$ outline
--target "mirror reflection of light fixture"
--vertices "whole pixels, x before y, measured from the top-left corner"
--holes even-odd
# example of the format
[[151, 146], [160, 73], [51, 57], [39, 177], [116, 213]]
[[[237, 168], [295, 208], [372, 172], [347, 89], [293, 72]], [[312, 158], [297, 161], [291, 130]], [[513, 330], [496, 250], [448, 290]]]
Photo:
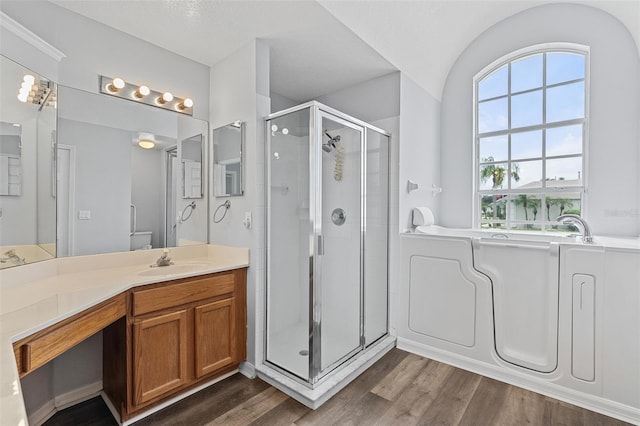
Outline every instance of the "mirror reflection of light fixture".
[[193, 115], [193, 107], [194, 103], [192, 99], [187, 97], [183, 98], [175, 97], [170, 91], [157, 91], [152, 89], [145, 85], [139, 85], [127, 82], [118, 77], [114, 78], [105, 76], [100, 76], [100, 93], [152, 106], [163, 109], [169, 110], [187, 115]]
[[138, 140], [138, 144], [141, 148], [146, 149], [151, 149], [155, 147], [155, 138], [153, 134], [145, 133], [140, 133], [139, 136]]
[[138, 87], [138, 88], [134, 93], [134, 97], [140, 99], [150, 94], [150, 90], [147, 86], [143, 85], [142, 85]]

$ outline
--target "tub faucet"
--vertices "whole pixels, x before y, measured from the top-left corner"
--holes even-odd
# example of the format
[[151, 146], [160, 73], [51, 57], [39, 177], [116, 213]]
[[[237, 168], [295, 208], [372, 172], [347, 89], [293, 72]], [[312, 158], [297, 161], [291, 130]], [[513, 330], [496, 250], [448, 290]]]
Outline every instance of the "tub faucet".
[[563, 214], [565, 215], [557, 216], [556, 220], [564, 224], [572, 224], [579, 225], [579, 228], [581, 228], [583, 233], [582, 238], [582, 242], [588, 244], [593, 243], [593, 237], [590, 229], [588, 225], [584, 219], [578, 215], [574, 214]]
[[152, 264], [151, 267], [163, 267], [173, 265], [173, 263], [169, 257], [168, 258], [169, 251], [168, 249], [164, 249], [161, 256], [156, 260], [155, 264]]
[[5, 257], [0, 258], [0, 262], [4, 263], [9, 261], [15, 264], [16, 265], [20, 265], [25, 264], [25, 258], [21, 258], [17, 254], [14, 249], [9, 249], [11, 250], [7, 250], [4, 254]]

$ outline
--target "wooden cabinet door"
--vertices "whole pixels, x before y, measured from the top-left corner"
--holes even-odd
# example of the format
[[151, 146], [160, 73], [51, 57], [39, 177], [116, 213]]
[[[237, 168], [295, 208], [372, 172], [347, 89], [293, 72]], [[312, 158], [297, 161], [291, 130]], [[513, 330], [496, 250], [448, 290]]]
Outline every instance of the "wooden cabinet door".
[[238, 350], [237, 346], [235, 300], [234, 297], [195, 307], [195, 371], [197, 379], [229, 365], [238, 362], [237, 357]]
[[187, 338], [188, 329], [187, 324], [187, 310], [182, 310], [144, 319], [138, 319], [133, 324], [133, 405], [140, 405], [165, 394], [188, 383]]

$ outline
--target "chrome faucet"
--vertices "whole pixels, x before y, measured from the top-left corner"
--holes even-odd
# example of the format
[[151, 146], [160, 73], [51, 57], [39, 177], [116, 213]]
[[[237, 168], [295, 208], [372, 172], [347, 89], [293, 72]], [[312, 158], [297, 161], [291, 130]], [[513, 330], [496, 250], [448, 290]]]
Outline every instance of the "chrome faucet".
[[582, 231], [582, 242], [588, 244], [593, 243], [593, 237], [590, 229], [588, 225], [584, 219], [578, 215], [574, 214], [564, 214], [556, 218], [557, 221], [567, 225], [570, 224], [579, 225]]
[[156, 260], [155, 264], [149, 265], [152, 267], [163, 267], [173, 265], [173, 263], [169, 257], [168, 258], [169, 253], [169, 249], [164, 249], [161, 256]]
[[10, 249], [4, 253], [4, 257], [0, 258], [0, 262], [5, 263], [9, 261], [15, 264], [16, 265], [20, 265], [25, 264], [25, 258], [22, 258], [18, 256], [14, 249]]

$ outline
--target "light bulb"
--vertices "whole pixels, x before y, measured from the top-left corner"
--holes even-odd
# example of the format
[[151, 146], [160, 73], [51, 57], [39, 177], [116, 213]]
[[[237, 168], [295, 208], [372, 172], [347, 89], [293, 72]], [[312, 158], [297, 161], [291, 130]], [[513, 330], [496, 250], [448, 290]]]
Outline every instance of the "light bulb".
[[274, 123], [271, 127], [272, 132], [276, 132], [278, 130], [278, 126], [275, 124]]
[[33, 75], [27, 74], [23, 77], [23, 82], [26, 83], [31, 86], [32, 85], [35, 83], [35, 78]]
[[189, 98], [185, 98], [184, 100], [177, 105], [176, 106], [177, 109], [181, 111], [193, 107], [193, 101]]
[[33, 85], [34, 84], [30, 84], [30, 83], [25, 81], [21, 84], [21, 88], [26, 88], [30, 90]]
[[153, 141], [149, 140], [140, 140], [138, 143], [139, 146], [144, 149], [150, 149], [154, 147], [155, 145], [155, 143]]
[[30, 88], [26, 87], [21, 87], [21, 89], [19, 91], [20, 94], [23, 94], [28, 95], [30, 92]]
[[25, 103], [27, 102], [27, 94], [21, 93], [19, 95], [18, 93], [17, 99], [22, 102]]
[[158, 96], [157, 102], [161, 104], [164, 104], [173, 100], [173, 95], [169, 92], [164, 92], [159, 98]]
[[285, 135], [287, 135], [289, 132], [288, 128], [283, 128], [282, 130], [282, 134]]
[[142, 85], [134, 92], [134, 96], [139, 99], [149, 95], [150, 94], [150, 90], [147, 86], [143, 85]]
[[114, 78], [111, 83], [107, 85], [107, 90], [111, 92], [115, 93], [119, 91], [123, 88], [125, 87], [125, 83], [123, 79], [119, 78]]

